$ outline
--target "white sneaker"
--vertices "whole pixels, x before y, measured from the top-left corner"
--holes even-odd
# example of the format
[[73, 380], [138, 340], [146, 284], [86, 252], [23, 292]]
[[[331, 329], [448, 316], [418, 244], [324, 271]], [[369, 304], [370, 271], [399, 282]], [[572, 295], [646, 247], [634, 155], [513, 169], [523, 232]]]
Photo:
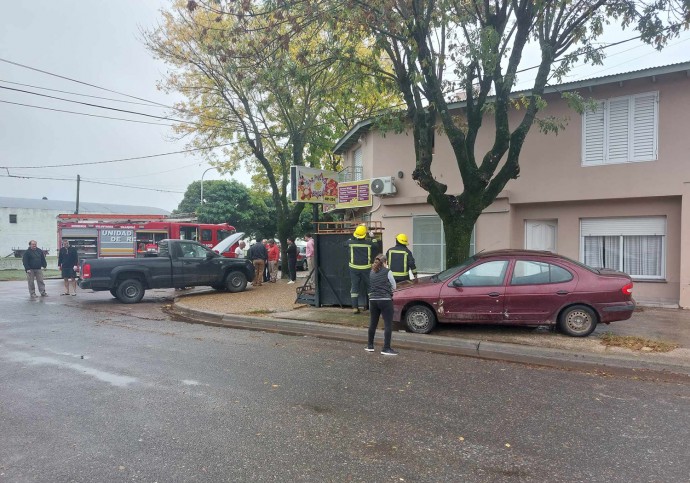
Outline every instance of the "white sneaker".
[[288, 281], [287, 284], [293, 284], [296, 282], [292, 281]]

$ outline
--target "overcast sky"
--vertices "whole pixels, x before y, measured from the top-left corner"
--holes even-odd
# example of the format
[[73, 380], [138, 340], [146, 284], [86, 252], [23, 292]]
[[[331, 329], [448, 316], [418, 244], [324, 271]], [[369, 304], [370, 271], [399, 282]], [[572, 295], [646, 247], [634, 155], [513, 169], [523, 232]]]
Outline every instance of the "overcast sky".
[[[77, 173], [82, 177], [80, 196], [81, 201], [144, 205], [171, 210], [177, 207], [188, 184], [199, 179], [208, 167], [200, 156], [181, 154], [90, 166], [72, 166], [32, 169], [26, 167], [103, 161], [168, 153], [185, 149], [184, 142], [171, 142], [171, 132], [165, 121], [61, 101], [5, 89], [11, 88], [160, 116], [167, 112], [162, 108], [86, 97], [45, 90], [40, 87], [134, 102], [141, 101], [0, 61], [0, 101], [155, 123], [147, 124], [69, 114], [0, 102], [0, 166], [10, 166], [9, 175], [69, 179], [33, 179], [9, 178], [7, 169], [0, 170], [0, 196], [75, 200]], [[174, 99], [156, 90], [156, 82], [164, 78], [166, 66], [152, 57], [141, 41], [140, 29], [151, 29], [158, 22], [160, 9], [170, 3], [162, 0], [114, 0], [108, 1], [64, 0], [4, 1], [0, 23], [0, 58], [9, 61], [158, 103], [171, 105]], [[606, 66], [577, 68], [567, 80], [577, 80], [690, 60], [690, 35], [686, 32], [661, 54], [635, 41], [608, 49]], [[606, 41], [613, 42], [635, 36], [632, 31], [608, 35]], [[222, 179], [214, 169], [205, 174], [204, 180]], [[248, 184], [248, 178], [240, 173], [233, 178]], [[517, 88], [529, 88], [522, 78]]]

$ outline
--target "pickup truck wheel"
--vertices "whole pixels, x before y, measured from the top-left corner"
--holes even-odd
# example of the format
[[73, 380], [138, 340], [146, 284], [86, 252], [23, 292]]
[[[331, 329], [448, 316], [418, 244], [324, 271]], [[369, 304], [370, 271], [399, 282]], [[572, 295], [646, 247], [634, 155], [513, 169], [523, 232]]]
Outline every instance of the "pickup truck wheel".
[[120, 302], [127, 304], [131, 304], [140, 302], [144, 295], [145, 291], [142, 282], [136, 279], [127, 279], [119, 284], [116, 290], [116, 296]]
[[229, 292], [234, 293], [244, 291], [247, 285], [247, 277], [241, 272], [237, 271], [233, 271], [228, 274], [226, 278], [226, 288]]

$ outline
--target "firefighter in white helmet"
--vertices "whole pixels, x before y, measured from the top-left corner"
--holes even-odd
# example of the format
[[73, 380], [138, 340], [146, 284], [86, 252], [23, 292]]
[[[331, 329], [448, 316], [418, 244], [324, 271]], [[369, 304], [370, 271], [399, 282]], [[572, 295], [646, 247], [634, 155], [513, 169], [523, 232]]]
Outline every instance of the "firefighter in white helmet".
[[360, 313], [359, 304], [359, 296], [362, 292], [367, 299], [362, 310], [368, 310], [369, 279], [372, 263], [374, 258], [378, 253], [378, 243], [371, 235], [367, 237], [367, 229], [365, 225], [358, 225], [354, 231], [352, 237], [346, 241], [346, 245], [348, 249], [348, 263], [350, 272], [351, 290], [351, 301], [354, 314]]
[[401, 233], [396, 236], [396, 245], [388, 250], [386, 254], [389, 269], [390, 269], [397, 284], [398, 283], [410, 280], [409, 272], [412, 271], [415, 284], [418, 281], [416, 264], [413, 254], [408, 248], [408, 239], [406, 234]]

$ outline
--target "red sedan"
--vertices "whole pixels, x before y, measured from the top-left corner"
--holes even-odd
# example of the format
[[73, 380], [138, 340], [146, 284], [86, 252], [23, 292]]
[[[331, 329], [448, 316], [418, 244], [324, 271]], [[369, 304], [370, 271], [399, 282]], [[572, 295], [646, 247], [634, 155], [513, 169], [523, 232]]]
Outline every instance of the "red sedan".
[[417, 284], [404, 286], [394, 292], [394, 320], [404, 322], [410, 331], [418, 333], [430, 333], [438, 323], [506, 324], [534, 326], [556, 324], [561, 331], [571, 336], [582, 337], [589, 335], [597, 324], [629, 319], [636, 307], [632, 297], [633, 281], [627, 274], [609, 269], [596, 269], [550, 252], [523, 250], [501, 250], [478, 253], [461, 264], [430, 277], [421, 278]]

